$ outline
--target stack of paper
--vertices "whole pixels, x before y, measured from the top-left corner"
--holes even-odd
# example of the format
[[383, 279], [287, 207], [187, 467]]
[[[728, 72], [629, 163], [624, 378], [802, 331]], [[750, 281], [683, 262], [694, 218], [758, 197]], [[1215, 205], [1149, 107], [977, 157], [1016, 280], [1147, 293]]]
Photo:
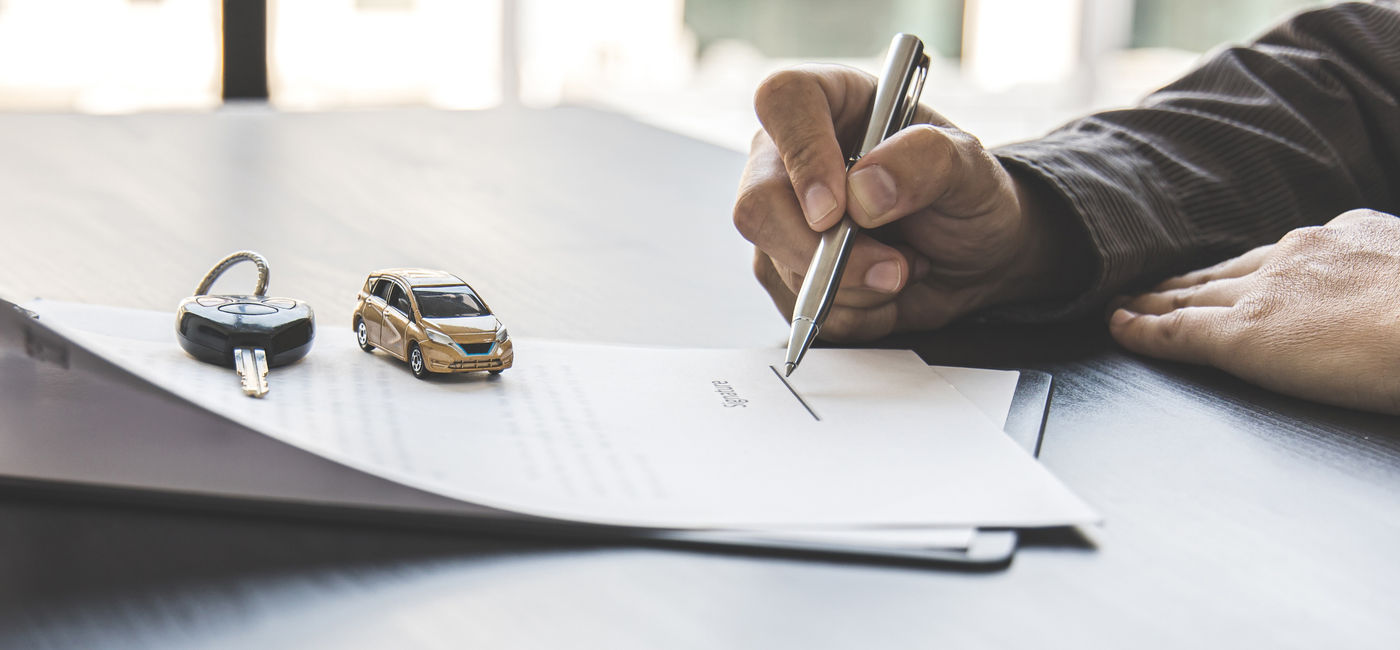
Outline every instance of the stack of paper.
[[960, 547], [976, 529], [1073, 525], [1094, 522], [1099, 518], [942, 377], [909, 351], [813, 349], [792, 379], [780, 376], [781, 351], [649, 348], [516, 339], [516, 366], [496, 378], [482, 373], [414, 380], [405, 365], [380, 353], [359, 351], [349, 329], [322, 328], [310, 357], [270, 374], [271, 392], [262, 400], [243, 396], [232, 371], [193, 361], [175, 345], [172, 314], [38, 301], [27, 306], [48, 329], [136, 373], [164, 390], [293, 447], [358, 471], [494, 513], [715, 536], [917, 547]]

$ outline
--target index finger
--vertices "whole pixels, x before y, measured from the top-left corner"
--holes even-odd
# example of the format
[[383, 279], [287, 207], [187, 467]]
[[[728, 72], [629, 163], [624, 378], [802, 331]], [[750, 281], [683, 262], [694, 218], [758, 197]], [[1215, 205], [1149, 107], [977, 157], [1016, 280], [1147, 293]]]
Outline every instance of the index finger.
[[862, 112], [868, 109], [874, 86], [874, 79], [857, 70], [832, 66], [808, 66], [778, 71], [763, 81], [755, 95], [755, 109], [760, 122], [778, 149], [806, 219], [813, 229], [822, 231], [837, 223], [845, 212], [845, 158], [837, 132], [857, 128], [853, 123], [863, 120]]
[[1218, 360], [1230, 350], [1229, 323], [1230, 307], [1216, 306], [1193, 306], [1174, 310], [1161, 315], [1141, 314], [1120, 308], [1112, 315], [1109, 325], [1111, 335], [1121, 344], [1133, 352], [1163, 359], [1206, 365], [1218, 365]]

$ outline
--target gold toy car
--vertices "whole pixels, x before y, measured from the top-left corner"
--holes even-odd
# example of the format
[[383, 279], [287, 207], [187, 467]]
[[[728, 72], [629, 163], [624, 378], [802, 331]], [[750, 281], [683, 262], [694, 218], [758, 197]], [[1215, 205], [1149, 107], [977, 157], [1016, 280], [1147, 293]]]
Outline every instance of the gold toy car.
[[383, 270], [370, 274], [358, 296], [352, 324], [360, 347], [370, 353], [377, 347], [407, 363], [416, 377], [424, 380], [434, 373], [485, 371], [498, 374], [513, 364], [513, 348], [506, 329], [471, 287], [453, 274], [426, 269], [403, 268]]

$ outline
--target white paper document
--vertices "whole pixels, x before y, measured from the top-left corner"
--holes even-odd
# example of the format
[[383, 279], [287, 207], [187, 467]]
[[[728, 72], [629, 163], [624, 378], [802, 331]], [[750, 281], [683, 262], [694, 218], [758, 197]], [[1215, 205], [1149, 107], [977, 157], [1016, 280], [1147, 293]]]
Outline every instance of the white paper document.
[[945, 366], [929, 366], [946, 380], [985, 415], [999, 426], [1005, 426], [1009, 417], [1020, 375], [1019, 371]]
[[[781, 350], [671, 349], [516, 339], [516, 366], [496, 378], [480, 373], [415, 380], [405, 365], [383, 354], [359, 351], [348, 328], [321, 326], [312, 354], [299, 363], [270, 371], [270, 394], [259, 400], [243, 396], [233, 371], [192, 360], [175, 344], [173, 314], [44, 302], [27, 305], [50, 327], [180, 397], [268, 436], [363, 472], [453, 499], [507, 511], [572, 521], [653, 528], [803, 531], [847, 539], [840, 530], [1056, 526], [1097, 522], [1097, 515], [1010, 439], [972, 403], [910, 351], [813, 349], [791, 379], [780, 376]], [[915, 546], [936, 539], [951, 546], [962, 533], [884, 531], [893, 543]], [[988, 390], [984, 399], [993, 402], [1009, 392]], [[1006, 378], [985, 376], [988, 386]]]

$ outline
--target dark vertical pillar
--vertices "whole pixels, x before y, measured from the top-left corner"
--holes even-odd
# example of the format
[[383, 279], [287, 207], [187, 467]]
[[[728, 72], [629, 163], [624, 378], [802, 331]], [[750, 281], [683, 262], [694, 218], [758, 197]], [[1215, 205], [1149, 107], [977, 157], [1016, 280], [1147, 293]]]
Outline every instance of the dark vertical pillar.
[[264, 100], [268, 98], [267, 51], [267, 0], [223, 0], [222, 19], [223, 59], [223, 99], [253, 99]]

